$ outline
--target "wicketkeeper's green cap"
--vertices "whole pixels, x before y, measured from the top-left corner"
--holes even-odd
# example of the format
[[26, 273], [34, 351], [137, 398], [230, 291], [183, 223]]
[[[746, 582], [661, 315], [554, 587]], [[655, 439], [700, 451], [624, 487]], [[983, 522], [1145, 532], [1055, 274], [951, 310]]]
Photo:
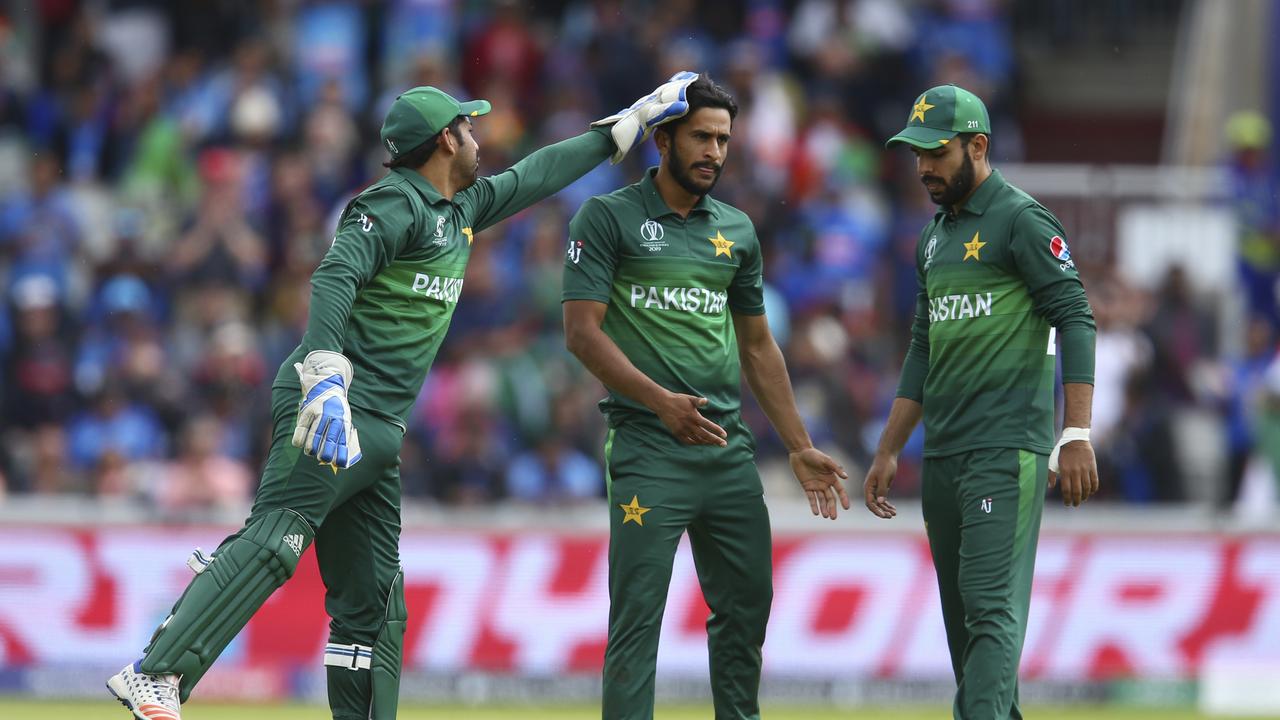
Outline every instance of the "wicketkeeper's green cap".
[[933, 149], [943, 146], [959, 133], [991, 133], [989, 116], [984, 104], [976, 95], [955, 85], [945, 85], [931, 88], [917, 98], [912, 108], [905, 128], [886, 142], [886, 147], [891, 147], [898, 143], [906, 143], [922, 149]]
[[458, 116], [473, 117], [489, 113], [492, 105], [486, 100], [460, 102], [445, 92], [430, 86], [419, 86], [405, 92], [398, 96], [389, 109], [381, 129], [381, 141], [393, 159], [417, 147], [443, 130]]

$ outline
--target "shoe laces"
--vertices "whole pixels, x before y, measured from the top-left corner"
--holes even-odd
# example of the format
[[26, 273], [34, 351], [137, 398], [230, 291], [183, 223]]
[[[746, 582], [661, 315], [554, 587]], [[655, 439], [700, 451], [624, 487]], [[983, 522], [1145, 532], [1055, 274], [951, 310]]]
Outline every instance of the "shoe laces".
[[177, 707], [178, 703], [179, 690], [177, 682], [172, 675], [162, 675], [158, 676], [147, 676], [151, 691], [160, 702]]

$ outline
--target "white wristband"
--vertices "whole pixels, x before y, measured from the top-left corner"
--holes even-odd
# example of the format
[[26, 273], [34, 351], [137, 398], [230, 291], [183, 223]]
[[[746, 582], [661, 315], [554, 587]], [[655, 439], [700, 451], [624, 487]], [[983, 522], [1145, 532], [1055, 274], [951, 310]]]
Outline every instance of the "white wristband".
[[1061, 436], [1051, 453], [1049, 457], [1048, 466], [1049, 471], [1056, 473], [1059, 471], [1058, 457], [1061, 449], [1065, 444], [1076, 441], [1089, 441], [1090, 437], [1090, 428], [1068, 427], [1063, 429]]

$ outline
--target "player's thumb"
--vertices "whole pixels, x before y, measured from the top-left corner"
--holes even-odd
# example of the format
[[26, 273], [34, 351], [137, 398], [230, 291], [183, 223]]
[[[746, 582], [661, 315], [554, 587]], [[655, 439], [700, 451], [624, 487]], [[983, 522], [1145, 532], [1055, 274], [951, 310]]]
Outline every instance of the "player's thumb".
[[694, 399], [695, 405], [700, 408], [706, 406], [709, 402], [707, 398], [703, 397], [699, 397]]

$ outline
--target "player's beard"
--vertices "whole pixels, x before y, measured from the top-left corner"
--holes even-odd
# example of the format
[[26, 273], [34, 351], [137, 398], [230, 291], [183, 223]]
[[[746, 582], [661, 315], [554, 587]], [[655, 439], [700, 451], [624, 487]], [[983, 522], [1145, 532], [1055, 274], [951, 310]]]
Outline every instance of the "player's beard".
[[[711, 162], [705, 162], [686, 164], [679, 153], [675, 141], [671, 145], [668, 157], [668, 165], [672, 176], [683, 189], [692, 195], [701, 197], [711, 192], [719, 180], [722, 170], [722, 166]], [[700, 179], [693, 174], [693, 170], [699, 167], [708, 167], [714, 169], [714, 176], [709, 180]]]
[[[938, 176], [928, 175], [921, 178], [922, 183], [926, 183], [926, 189], [935, 204], [945, 207], [952, 207], [967, 197], [974, 187], [975, 177], [975, 167], [968, 153], [964, 151], [961, 167], [948, 179], [943, 179]], [[942, 186], [937, 192], [928, 189], [928, 183], [937, 183]]]
[[478, 152], [469, 157], [465, 157], [461, 152], [455, 158], [455, 164], [454, 171], [455, 175], [460, 181], [458, 190], [463, 190], [473, 185], [477, 181], [479, 164]]

